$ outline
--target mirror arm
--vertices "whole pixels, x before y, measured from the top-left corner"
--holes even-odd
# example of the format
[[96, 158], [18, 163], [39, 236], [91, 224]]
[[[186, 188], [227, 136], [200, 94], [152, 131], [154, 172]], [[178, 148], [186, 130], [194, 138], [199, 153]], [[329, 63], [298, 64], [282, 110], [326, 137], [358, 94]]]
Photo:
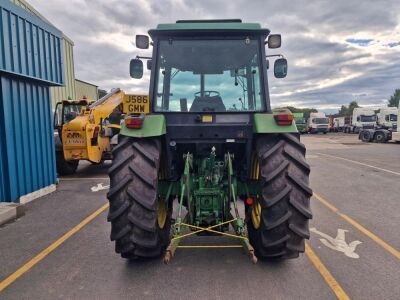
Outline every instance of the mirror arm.
[[152, 59], [152, 57], [138, 56], [137, 54], [136, 59]]
[[267, 55], [265, 56], [266, 58], [271, 57], [280, 57], [284, 58], [284, 56], [280, 54], [275, 54], [273, 55]]

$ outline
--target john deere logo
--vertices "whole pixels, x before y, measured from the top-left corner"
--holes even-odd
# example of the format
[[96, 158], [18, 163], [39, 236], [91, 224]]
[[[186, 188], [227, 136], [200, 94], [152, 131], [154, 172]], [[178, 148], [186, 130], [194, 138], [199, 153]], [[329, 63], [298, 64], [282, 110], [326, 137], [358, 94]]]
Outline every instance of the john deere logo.
[[67, 138], [79, 138], [80, 136], [80, 134], [76, 132], [70, 132], [68, 133], [67, 134]]

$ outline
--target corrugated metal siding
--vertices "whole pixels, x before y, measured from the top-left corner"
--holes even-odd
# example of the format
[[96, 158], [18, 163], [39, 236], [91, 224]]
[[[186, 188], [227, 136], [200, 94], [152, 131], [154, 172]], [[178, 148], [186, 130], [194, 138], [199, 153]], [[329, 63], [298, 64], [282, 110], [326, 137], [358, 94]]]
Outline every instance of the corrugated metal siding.
[[35, 17], [8, 1], [2, 0], [0, 4], [1, 13], [0, 14], [1, 33], [0, 40], [0, 71], [26, 76], [53, 84], [62, 84], [64, 76], [62, 65], [63, 57], [61, 39], [61, 32], [48, 25], [39, 18]]
[[[74, 59], [73, 50], [74, 44], [72, 40], [67, 37], [68, 36], [63, 35], [64, 53], [64, 86], [60, 87], [51, 87], [50, 92], [51, 90], [52, 107], [54, 111], [57, 102], [67, 99], [70, 97], [75, 100], [78, 96], [75, 90], [75, 82]], [[30, 13], [40, 18], [45, 22], [51, 25], [53, 24], [48, 20], [26, 1], [24, 0], [9, 0], [12, 2], [21, 7]]]
[[1, 135], [2, 153], [1, 157], [2, 181], [2, 189], [1, 201], [16, 201], [19, 197], [55, 183], [56, 182], [55, 159], [55, 153], [52, 124], [50, 95], [48, 86], [39, 85], [34, 82], [22, 78], [1, 76], [2, 95], [0, 95], [2, 110], [1, 122], [2, 131]]
[[88, 97], [90, 99], [97, 100], [98, 98], [98, 87], [92, 84], [79, 80], [75, 80], [76, 95], [76, 99], [80, 99], [84, 96]]
[[77, 95], [76, 96], [75, 83], [74, 63], [73, 48], [73, 44], [69, 39], [64, 38], [63, 44], [64, 44], [64, 70], [65, 85], [62, 87], [53, 87], [50, 89], [51, 93], [52, 105], [54, 111], [55, 107], [55, 104], [60, 101], [67, 99], [70, 97], [73, 99], [76, 99]]
[[63, 83], [63, 52], [62, 33], [53, 27], [6, 0], [0, 0], [0, 126], [0, 201], [17, 201], [22, 196], [55, 183], [56, 179], [54, 141], [52, 123], [51, 104], [49, 86]]

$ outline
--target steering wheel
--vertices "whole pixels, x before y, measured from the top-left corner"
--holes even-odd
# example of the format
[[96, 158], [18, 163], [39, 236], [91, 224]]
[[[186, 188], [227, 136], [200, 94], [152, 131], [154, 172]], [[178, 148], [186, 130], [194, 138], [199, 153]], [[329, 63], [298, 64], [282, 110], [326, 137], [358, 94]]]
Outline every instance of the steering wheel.
[[[203, 92], [206, 97], [219, 96], [220, 96], [220, 93], [217, 91], [207, 90], [209, 91], [205, 91]], [[201, 91], [197, 92], [193, 95], [195, 95], [195, 97], [200, 97], [201, 93]]]

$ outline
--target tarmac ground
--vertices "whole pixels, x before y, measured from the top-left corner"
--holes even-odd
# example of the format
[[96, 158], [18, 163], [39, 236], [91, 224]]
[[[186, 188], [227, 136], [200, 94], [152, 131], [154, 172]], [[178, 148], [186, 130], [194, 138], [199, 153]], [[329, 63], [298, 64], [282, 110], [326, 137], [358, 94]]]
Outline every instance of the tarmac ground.
[[[399, 209], [400, 193], [400, 144], [361, 143], [356, 136], [337, 133], [326, 134], [304, 135], [300, 138], [307, 148], [307, 159], [311, 167], [311, 183], [314, 193], [312, 200], [313, 218], [310, 223], [311, 237], [306, 246], [306, 252], [297, 259], [277, 262], [259, 262], [253, 265], [241, 249], [179, 249], [171, 263], [165, 266], [161, 259], [128, 262], [114, 252], [114, 245], [110, 240], [110, 225], [106, 219], [108, 209], [106, 195], [109, 182], [107, 172], [110, 162], [97, 166], [82, 162], [76, 175], [61, 178], [56, 192], [25, 205], [25, 215], [13, 222], [0, 227], [0, 299], [233, 299], [400, 299], [400, 213]], [[212, 243], [228, 244], [233, 242], [228, 238], [192, 236], [187, 242], [203, 245]]]

